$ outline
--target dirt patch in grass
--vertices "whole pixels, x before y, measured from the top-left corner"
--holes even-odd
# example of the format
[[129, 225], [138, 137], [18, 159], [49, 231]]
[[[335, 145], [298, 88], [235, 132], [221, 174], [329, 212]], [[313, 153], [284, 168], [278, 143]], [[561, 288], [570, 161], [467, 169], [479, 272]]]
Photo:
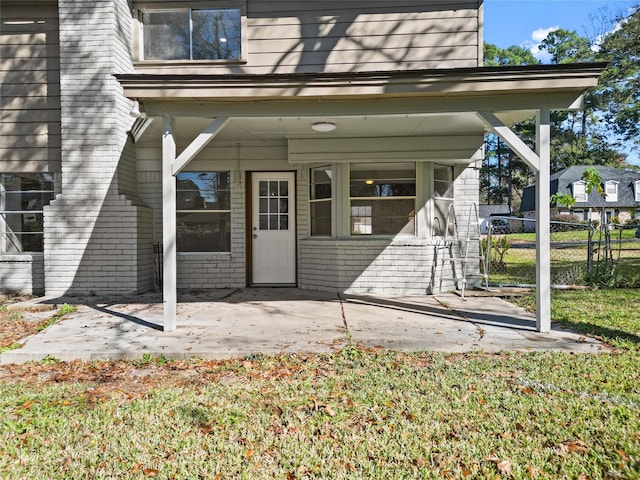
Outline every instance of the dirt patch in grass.
[[50, 306], [39, 306], [27, 308], [17, 308], [10, 302], [0, 305], [0, 353], [10, 349], [19, 348], [21, 345], [20, 341], [25, 338], [41, 331], [56, 322], [66, 314], [75, 310], [75, 308], [66, 304], [57, 309]]
[[11, 310], [5, 307], [0, 310], [0, 352], [11, 348], [18, 344], [21, 339], [36, 333], [42, 329], [42, 327], [55, 313], [54, 311], [44, 312], [38, 312], [38, 316], [30, 315], [26, 315], [24, 311], [20, 310]]

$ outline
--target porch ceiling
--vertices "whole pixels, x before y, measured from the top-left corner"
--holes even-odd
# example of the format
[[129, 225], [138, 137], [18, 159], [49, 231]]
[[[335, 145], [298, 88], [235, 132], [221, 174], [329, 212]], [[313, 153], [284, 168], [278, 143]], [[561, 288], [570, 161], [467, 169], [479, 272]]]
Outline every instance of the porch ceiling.
[[[531, 117], [541, 108], [570, 109], [579, 107], [582, 93], [595, 85], [605, 64], [552, 65], [498, 67], [400, 72], [369, 72], [337, 74], [253, 75], [149, 75], [136, 74], [116, 75], [128, 97], [139, 101], [149, 117], [171, 116], [176, 118], [174, 129], [178, 143], [191, 141], [214, 117], [229, 116], [230, 122], [216, 136], [215, 143], [270, 142], [284, 141], [288, 138], [417, 136], [474, 134], [487, 131], [486, 124], [474, 114], [480, 111], [492, 112], [507, 126]], [[155, 121], [138, 142], [144, 144], [158, 141], [162, 132], [162, 121]], [[338, 126], [334, 132], [318, 134], [311, 130], [312, 123], [328, 120]]]
[[[416, 114], [359, 116], [289, 116], [267, 117], [232, 117], [229, 122], [215, 138], [214, 142], [226, 144], [245, 143], [258, 144], [262, 143], [271, 144], [283, 142], [291, 138], [339, 138], [362, 137], [427, 136], [474, 134], [481, 134], [487, 128], [474, 114], [465, 113], [420, 115]], [[175, 121], [174, 132], [179, 143], [189, 142], [209, 124], [211, 119], [200, 117], [180, 117]], [[139, 146], [157, 145], [162, 133], [162, 121], [158, 119], [152, 123], [138, 142]], [[336, 128], [333, 132], [319, 133], [312, 130], [313, 123], [328, 121], [336, 123]], [[535, 112], [521, 112], [526, 118], [531, 117]]]

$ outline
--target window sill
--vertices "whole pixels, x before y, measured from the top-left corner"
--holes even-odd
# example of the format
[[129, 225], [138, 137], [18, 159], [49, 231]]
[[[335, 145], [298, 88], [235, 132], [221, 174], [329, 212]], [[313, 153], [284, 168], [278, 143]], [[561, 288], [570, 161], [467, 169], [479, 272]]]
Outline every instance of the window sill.
[[165, 66], [185, 67], [194, 66], [192, 67], [213, 66], [236, 65], [243, 65], [247, 63], [247, 59], [238, 59], [236, 60], [140, 60], [134, 62], [134, 66], [137, 70], [139, 68]]
[[0, 262], [29, 262], [35, 259], [39, 259], [44, 257], [44, 252], [18, 252], [12, 253], [4, 252], [0, 252]]
[[230, 256], [232, 252], [177, 252], [178, 257], [179, 256]]

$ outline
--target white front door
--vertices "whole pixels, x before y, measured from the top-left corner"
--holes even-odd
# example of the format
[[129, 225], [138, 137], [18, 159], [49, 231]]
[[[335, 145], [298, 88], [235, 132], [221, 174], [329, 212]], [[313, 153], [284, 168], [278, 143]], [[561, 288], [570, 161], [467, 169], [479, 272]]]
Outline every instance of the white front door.
[[296, 279], [295, 205], [294, 182], [294, 172], [253, 172], [252, 177], [252, 223], [251, 227], [252, 255], [252, 285], [295, 285]]

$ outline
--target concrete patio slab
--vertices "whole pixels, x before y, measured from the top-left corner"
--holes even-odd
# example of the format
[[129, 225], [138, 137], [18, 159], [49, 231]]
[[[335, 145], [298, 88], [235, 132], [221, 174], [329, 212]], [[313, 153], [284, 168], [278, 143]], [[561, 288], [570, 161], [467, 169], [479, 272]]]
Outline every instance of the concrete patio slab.
[[145, 354], [177, 359], [196, 357], [210, 359], [239, 358], [260, 354], [291, 353], [326, 353], [342, 347], [350, 341], [366, 347], [378, 347], [406, 351], [441, 351], [448, 352], [522, 350], [553, 350], [596, 353], [609, 350], [597, 340], [566, 331], [555, 330], [548, 334], [535, 333], [535, 318], [523, 310], [496, 297], [482, 297], [465, 300], [453, 294], [430, 297], [402, 297], [386, 298], [313, 292], [290, 288], [257, 288], [186, 293], [179, 297], [177, 331], [162, 332], [163, 315], [161, 299], [156, 293], [127, 298], [73, 298], [37, 299], [36, 304], [77, 304], [77, 311], [65, 316], [62, 321], [27, 339], [22, 348], [0, 354], [0, 363], [20, 363], [54, 357], [63, 361], [138, 358]]

